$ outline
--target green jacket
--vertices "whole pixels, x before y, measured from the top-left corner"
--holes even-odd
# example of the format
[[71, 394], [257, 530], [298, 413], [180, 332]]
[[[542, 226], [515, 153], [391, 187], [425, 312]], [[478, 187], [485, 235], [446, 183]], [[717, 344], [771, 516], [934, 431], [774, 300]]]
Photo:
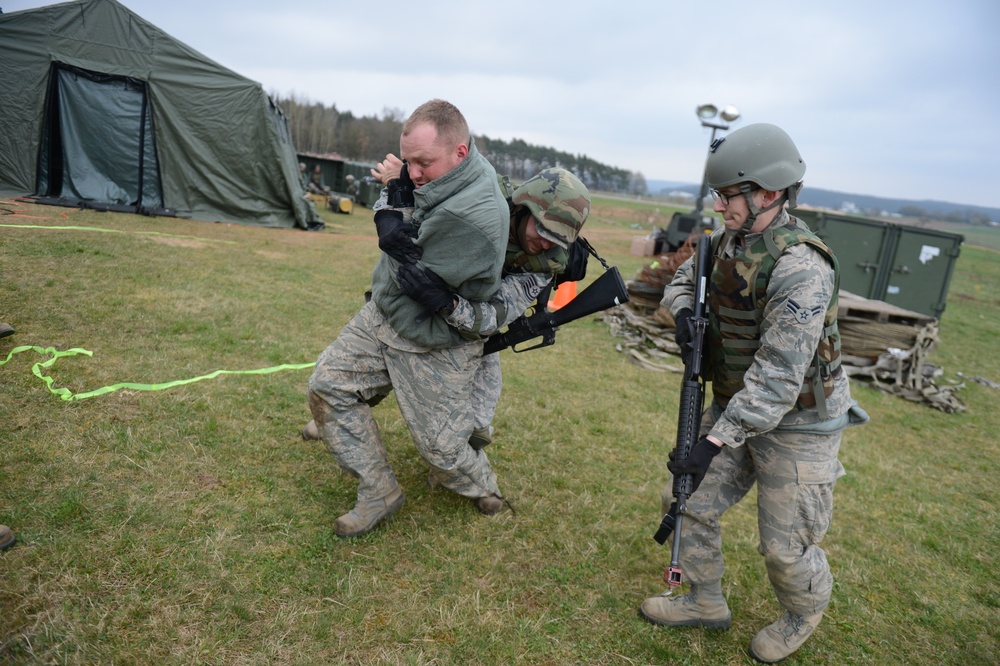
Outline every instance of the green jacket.
[[[460, 164], [443, 176], [416, 189], [413, 222], [419, 227], [416, 243], [424, 249], [418, 265], [430, 268], [464, 298], [471, 301], [488, 301], [500, 287], [501, 271], [507, 247], [509, 208], [499, 189], [495, 170], [471, 143], [469, 155]], [[398, 262], [383, 252], [372, 274], [372, 299], [399, 335], [415, 344], [432, 348], [453, 347], [468, 342], [440, 316], [425, 316], [424, 307], [401, 292], [397, 282]]]

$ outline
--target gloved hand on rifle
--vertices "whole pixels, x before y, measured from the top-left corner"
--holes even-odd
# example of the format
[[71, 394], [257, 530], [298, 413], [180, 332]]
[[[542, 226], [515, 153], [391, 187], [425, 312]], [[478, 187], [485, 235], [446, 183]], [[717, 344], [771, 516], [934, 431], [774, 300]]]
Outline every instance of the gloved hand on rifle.
[[454, 305], [455, 295], [448, 284], [430, 269], [419, 267], [411, 263], [405, 263], [400, 266], [397, 275], [400, 287], [405, 294], [422, 305], [431, 313], [437, 313], [450, 314]]
[[680, 348], [681, 355], [683, 363], [687, 365], [690, 354], [692, 350], [691, 345], [693, 335], [690, 323], [693, 312], [691, 308], [682, 308], [675, 317], [675, 341]]
[[682, 461], [675, 461], [675, 452], [671, 451], [669, 455], [670, 461], [667, 465], [669, 471], [675, 476], [686, 474], [693, 474], [691, 493], [695, 491], [702, 481], [714, 457], [721, 452], [722, 447], [714, 444], [707, 436], [701, 438], [692, 448], [686, 459]]
[[413, 242], [417, 235], [417, 230], [414, 225], [404, 220], [403, 212], [389, 208], [385, 208], [376, 212], [374, 218], [378, 236], [378, 242], [380, 249], [404, 265], [414, 263], [422, 257], [422, 248]]

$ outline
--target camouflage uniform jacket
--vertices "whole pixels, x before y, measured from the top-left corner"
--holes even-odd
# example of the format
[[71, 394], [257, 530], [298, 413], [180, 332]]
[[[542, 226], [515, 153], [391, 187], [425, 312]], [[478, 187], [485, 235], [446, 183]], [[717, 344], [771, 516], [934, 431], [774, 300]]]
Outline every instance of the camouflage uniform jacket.
[[[750, 438], [775, 430], [814, 432], [834, 432], [848, 426], [851, 403], [848, 379], [843, 371], [835, 374], [826, 402], [827, 418], [822, 418], [817, 410], [799, 404], [803, 384], [813, 364], [817, 350], [829, 333], [824, 315], [836, 297], [837, 270], [822, 252], [807, 242], [787, 245], [774, 263], [756, 311], [758, 339], [752, 361], [742, 377], [742, 387], [727, 400], [716, 398], [716, 406], [723, 412], [709, 433], [731, 446], [741, 446]], [[678, 270], [670, 284], [665, 289], [662, 304], [675, 314], [684, 308], [693, 308], [693, 259], [689, 259]], [[750, 233], [741, 244], [735, 235], [725, 234], [716, 255], [727, 260], [741, 256], [770, 230], [797, 222], [783, 210], [763, 233]], [[719, 355], [710, 352], [709, 373], [714, 376]], [[818, 315], [804, 318], [803, 311]], [[710, 340], [706, 344], [720, 344], [720, 340]], [[713, 233], [714, 239], [725, 230]]]
[[458, 298], [456, 307], [445, 320], [452, 326], [462, 331], [485, 337], [493, 334], [524, 314], [554, 277], [565, 270], [568, 259], [568, 251], [558, 246], [554, 246], [537, 255], [526, 255], [517, 243], [509, 241], [504, 266], [504, 275], [500, 291], [487, 303], [471, 302], [463, 298]]
[[[471, 301], [487, 301], [498, 291], [508, 234], [509, 208], [499, 189], [494, 169], [478, 151], [472, 143], [468, 156], [451, 171], [416, 190], [413, 223], [418, 226], [417, 244], [424, 249], [418, 265], [429, 268], [439, 276], [461, 297]], [[440, 316], [425, 316], [423, 307], [403, 293], [397, 282], [398, 262], [383, 252], [375, 267], [372, 277], [372, 299], [387, 318], [392, 328], [403, 338], [416, 345], [428, 348], [445, 348], [459, 345], [467, 341]]]

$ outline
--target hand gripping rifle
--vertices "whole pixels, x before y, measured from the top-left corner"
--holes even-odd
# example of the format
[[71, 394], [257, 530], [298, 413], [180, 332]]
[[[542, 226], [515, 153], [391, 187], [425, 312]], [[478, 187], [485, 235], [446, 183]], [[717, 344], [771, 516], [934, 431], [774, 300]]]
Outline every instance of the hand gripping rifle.
[[[629, 296], [622, 278], [616, 266], [612, 266], [595, 281], [564, 306], [553, 312], [540, 305], [532, 315], [528, 316], [523, 315], [509, 324], [506, 331], [492, 335], [486, 340], [483, 355], [500, 351], [510, 347], [516, 352], [526, 351], [554, 344], [556, 332], [560, 326], [589, 315], [629, 301]], [[538, 344], [519, 350], [516, 345], [536, 338], [542, 338]]]
[[[693, 314], [688, 321], [692, 329], [690, 352], [687, 357], [681, 391], [676, 444], [671, 458], [676, 461], [684, 461], [699, 438], [699, 428], [705, 393], [705, 380], [702, 367], [705, 334], [707, 327], [707, 293], [712, 261], [710, 236], [705, 235], [700, 238], [696, 252], [695, 274], [696, 278]], [[682, 583], [682, 572], [679, 565], [680, 541], [683, 518], [686, 512], [686, 502], [692, 492], [693, 474], [674, 476], [672, 489], [675, 500], [667, 513], [663, 517], [654, 538], [662, 546], [673, 532], [672, 550], [670, 565], [664, 570], [664, 580], [672, 591]]]

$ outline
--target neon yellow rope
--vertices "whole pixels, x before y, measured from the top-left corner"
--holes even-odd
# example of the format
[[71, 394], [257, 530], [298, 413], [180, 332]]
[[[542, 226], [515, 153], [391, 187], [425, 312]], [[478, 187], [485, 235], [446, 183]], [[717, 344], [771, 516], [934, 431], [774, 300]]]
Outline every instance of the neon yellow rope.
[[57, 395], [64, 401], [81, 400], [102, 395], [122, 389], [129, 389], [141, 391], [158, 391], [203, 380], [210, 379], [226, 374], [264, 375], [286, 370], [296, 370], [314, 367], [315, 363], [287, 364], [266, 368], [250, 370], [217, 370], [208, 374], [188, 379], [184, 379], [155, 384], [145, 384], [125, 382], [85, 392], [73, 394], [68, 388], [53, 387], [54, 379], [42, 373], [42, 369], [49, 369], [59, 357], [83, 355], [92, 356], [94, 352], [80, 348], [76, 348], [60, 351], [52, 347], [21, 346], [13, 348], [5, 360], [0, 362], [0, 366], [5, 365], [16, 354], [28, 351], [33, 351], [43, 356], [51, 356], [47, 360], [36, 362], [32, 368], [33, 374], [43, 380], [51, 392]]

